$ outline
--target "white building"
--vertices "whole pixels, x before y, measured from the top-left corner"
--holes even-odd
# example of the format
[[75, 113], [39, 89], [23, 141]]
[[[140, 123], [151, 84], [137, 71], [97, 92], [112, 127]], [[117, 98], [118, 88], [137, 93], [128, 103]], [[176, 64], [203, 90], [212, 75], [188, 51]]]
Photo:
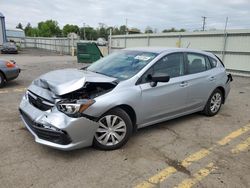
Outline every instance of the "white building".
[[0, 46], [5, 42], [6, 42], [7, 39], [6, 38], [5, 21], [5, 19], [2, 13], [0, 13]]
[[21, 43], [22, 39], [23, 41], [25, 37], [25, 32], [21, 29], [6, 29], [6, 33], [7, 39], [8, 41], [12, 40], [10, 41], [14, 41], [18, 43]]

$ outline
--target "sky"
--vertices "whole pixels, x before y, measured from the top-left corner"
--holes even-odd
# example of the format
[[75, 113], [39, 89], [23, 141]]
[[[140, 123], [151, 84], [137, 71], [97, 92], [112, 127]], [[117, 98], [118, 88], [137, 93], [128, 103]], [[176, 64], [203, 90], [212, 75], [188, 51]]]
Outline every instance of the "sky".
[[116, 26], [125, 25], [127, 18], [127, 24], [129, 28], [133, 27], [138, 28], [143, 32], [148, 25], [154, 30], [160, 32], [164, 29], [168, 29], [174, 27], [178, 29], [183, 28], [190, 31], [202, 29], [202, 16], [207, 17], [205, 27], [207, 30], [212, 29], [224, 29], [226, 17], [228, 17], [228, 29], [243, 29], [250, 28], [250, 0], [164, 0], [0, 0], [0, 12], [5, 15], [6, 27], [9, 29], [15, 28], [20, 21], [25, 27], [29, 21], [34, 28], [38, 22], [47, 20], [49, 19], [56, 20], [61, 28], [66, 24], [74, 24], [82, 27], [84, 23], [87, 25], [94, 27], [98, 27], [100, 22], [108, 26]]

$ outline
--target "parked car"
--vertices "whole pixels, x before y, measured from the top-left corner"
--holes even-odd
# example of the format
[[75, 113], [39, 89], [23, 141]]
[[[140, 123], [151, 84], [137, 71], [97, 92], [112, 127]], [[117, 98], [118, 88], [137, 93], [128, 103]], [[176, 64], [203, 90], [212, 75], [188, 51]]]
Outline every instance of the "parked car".
[[43, 75], [32, 82], [22, 100], [20, 106], [20, 111], [21, 117], [29, 131], [34, 135], [36, 142], [55, 148], [63, 150], [69, 150], [93, 145], [98, 148], [106, 150], [118, 149], [126, 143], [134, 130], [188, 114], [201, 111], [208, 116], [212, 116], [218, 113], [222, 105], [225, 101], [230, 90], [231, 75], [226, 73], [224, 66], [220, 59], [211, 53], [196, 50], [176, 48], [136, 48], [134, 49], [127, 49], [119, 51], [97, 61], [88, 67], [81, 69], [66, 69], [53, 71]]
[[16, 79], [18, 77], [21, 70], [20, 69], [16, 64], [14, 61], [12, 61], [0, 60], [0, 88], [7, 82], [11, 80]]
[[98, 38], [96, 43], [97, 43], [98, 46], [106, 46], [107, 44], [107, 40], [106, 42], [105, 38]]
[[13, 42], [5, 42], [7, 43], [3, 43], [3, 45], [1, 49], [1, 53], [8, 54], [17, 54], [18, 53], [18, 49], [15, 43]]

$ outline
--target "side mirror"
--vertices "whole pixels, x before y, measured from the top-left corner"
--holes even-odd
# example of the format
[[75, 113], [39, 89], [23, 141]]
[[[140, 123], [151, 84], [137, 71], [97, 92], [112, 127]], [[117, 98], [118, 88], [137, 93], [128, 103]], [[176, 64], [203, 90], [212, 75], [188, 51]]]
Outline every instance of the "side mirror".
[[162, 73], [158, 73], [151, 75], [150, 73], [148, 76], [148, 80], [150, 81], [150, 85], [153, 87], [154, 87], [156, 86], [158, 82], [168, 82], [170, 80], [170, 76], [166, 74]]

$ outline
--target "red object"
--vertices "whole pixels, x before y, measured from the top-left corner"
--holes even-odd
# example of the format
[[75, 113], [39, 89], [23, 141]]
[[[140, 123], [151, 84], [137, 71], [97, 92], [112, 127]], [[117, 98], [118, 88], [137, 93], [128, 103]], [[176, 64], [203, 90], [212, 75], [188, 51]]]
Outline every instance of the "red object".
[[16, 65], [10, 61], [6, 61], [5, 65], [7, 66], [5, 67], [12, 68], [16, 67]]

